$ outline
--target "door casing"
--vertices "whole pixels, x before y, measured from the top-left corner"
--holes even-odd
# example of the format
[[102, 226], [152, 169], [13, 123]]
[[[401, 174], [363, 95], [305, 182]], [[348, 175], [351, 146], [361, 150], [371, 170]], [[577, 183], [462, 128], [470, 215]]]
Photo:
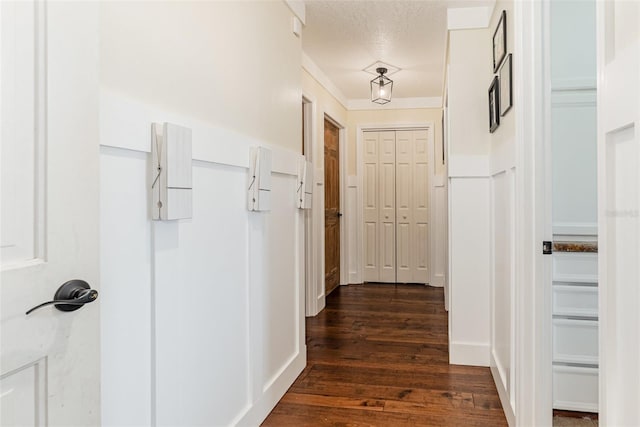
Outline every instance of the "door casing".
[[[342, 226], [341, 215], [341, 210], [345, 210], [341, 202], [340, 179], [340, 160], [344, 153], [341, 154], [339, 136], [340, 130], [332, 121], [325, 117], [324, 121], [323, 158], [325, 163], [324, 169], [325, 209], [324, 215], [325, 223], [325, 288], [325, 293], [334, 291], [337, 286], [340, 286], [341, 279], [340, 274], [341, 273], [340, 258], [337, 259], [337, 265], [338, 273], [336, 278], [332, 273], [328, 275], [327, 267], [333, 268], [335, 263], [328, 265], [328, 259], [335, 245], [327, 246], [328, 237], [332, 236], [329, 232], [333, 227], [337, 228], [338, 240], [335, 244], [337, 245], [338, 255], [340, 255], [340, 239], [343, 233], [341, 231]], [[335, 129], [335, 134], [333, 131], [329, 132], [330, 137], [329, 140], [333, 142], [337, 147], [337, 166], [338, 182], [331, 182], [331, 189], [337, 187], [338, 195], [337, 200], [338, 206], [335, 212], [336, 216], [327, 215], [328, 211], [334, 207], [327, 208], [327, 195], [332, 193], [327, 191], [330, 181], [331, 176], [328, 176], [327, 159], [332, 157], [328, 155], [327, 146], [327, 133], [328, 129]], [[333, 284], [335, 278], [336, 284], [330, 290], [328, 282], [330, 278]], [[338, 140], [337, 145], [335, 140], [336, 136]], [[332, 202], [331, 197], [328, 202]]]
[[307, 103], [308, 115], [305, 125], [310, 130], [309, 141], [311, 160], [313, 167], [313, 197], [312, 208], [310, 213], [311, 241], [305, 243], [312, 257], [306, 276], [305, 294], [306, 312], [307, 317], [315, 316], [325, 307], [324, 276], [325, 269], [324, 254], [325, 247], [324, 226], [324, 139], [319, 140], [318, 133], [320, 126], [324, 127], [324, 117], [339, 128], [339, 148], [341, 155], [339, 160], [340, 180], [340, 204], [343, 215], [341, 221], [340, 246], [340, 285], [345, 285], [349, 283], [348, 266], [350, 262], [347, 244], [348, 225], [351, 217], [354, 213], [349, 211], [346, 206], [347, 179], [346, 168], [347, 161], [346, 138], [346, 124], [341, 122], [337, 113], [324, 108], [318, 108], [318, 102], [315, 96], [303, 90], [303, 100]]

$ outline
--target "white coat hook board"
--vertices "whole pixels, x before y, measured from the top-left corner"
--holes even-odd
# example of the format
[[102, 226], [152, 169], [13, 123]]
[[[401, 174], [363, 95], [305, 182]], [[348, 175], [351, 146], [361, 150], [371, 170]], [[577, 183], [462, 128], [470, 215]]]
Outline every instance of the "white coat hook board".
[[153, 220], [167, 220], [188, 219], [192, 217], [192, 136], [191, 129], [168, 123], [153, 123], [151, 128], [152, 178], [151, 190], [152, 194], [152, 204], [151, 208]]
[[311, 209], [313, 185], [313, 165], [302, 157], [298, 164], [298, 175], [296, 199], [298, 209]]
[[252, 147], [250, 151], [249, 176], [249, 182], [247, 190], [248, 206], [248, 211], [269, 211], [271, 208], [271, 183], [272, 161], [272, 151], [264, 147]]

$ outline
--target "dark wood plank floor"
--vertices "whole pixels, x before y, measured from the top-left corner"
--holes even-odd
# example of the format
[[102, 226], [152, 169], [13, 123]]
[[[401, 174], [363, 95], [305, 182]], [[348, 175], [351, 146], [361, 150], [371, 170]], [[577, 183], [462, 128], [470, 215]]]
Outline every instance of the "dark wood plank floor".
[[326, 308], [316, 317], [306, 319], [308, 365], [264, 422], [264, 426], [497, 426], [507, 425], [489, 368], [448, 365], [447, 313], [444, 309], [443, 290], [419, 285], [392, 285], [368, 284], [340, 287], [327, 298]]

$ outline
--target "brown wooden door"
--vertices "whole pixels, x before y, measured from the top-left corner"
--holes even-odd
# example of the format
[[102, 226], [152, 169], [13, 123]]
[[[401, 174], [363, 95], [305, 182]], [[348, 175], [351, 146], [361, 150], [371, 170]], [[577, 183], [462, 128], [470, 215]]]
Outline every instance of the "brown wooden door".
[[324, 154], [325, 186], [325, 293], [327, 295], [339, 285], [340, 277], [340, 217], [339, 158], [339, 129], [332, 123], [325, 118], [324, 125]]

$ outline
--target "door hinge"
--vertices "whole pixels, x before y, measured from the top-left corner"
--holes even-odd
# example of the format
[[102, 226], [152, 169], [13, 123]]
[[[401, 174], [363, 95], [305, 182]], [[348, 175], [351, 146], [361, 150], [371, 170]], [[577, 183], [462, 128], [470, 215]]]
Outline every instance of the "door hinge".
[[553, 252], [553, 246], [551, 241], [543, 241], [542, 247], [544, 256], [545, 255], [552, 254]]

